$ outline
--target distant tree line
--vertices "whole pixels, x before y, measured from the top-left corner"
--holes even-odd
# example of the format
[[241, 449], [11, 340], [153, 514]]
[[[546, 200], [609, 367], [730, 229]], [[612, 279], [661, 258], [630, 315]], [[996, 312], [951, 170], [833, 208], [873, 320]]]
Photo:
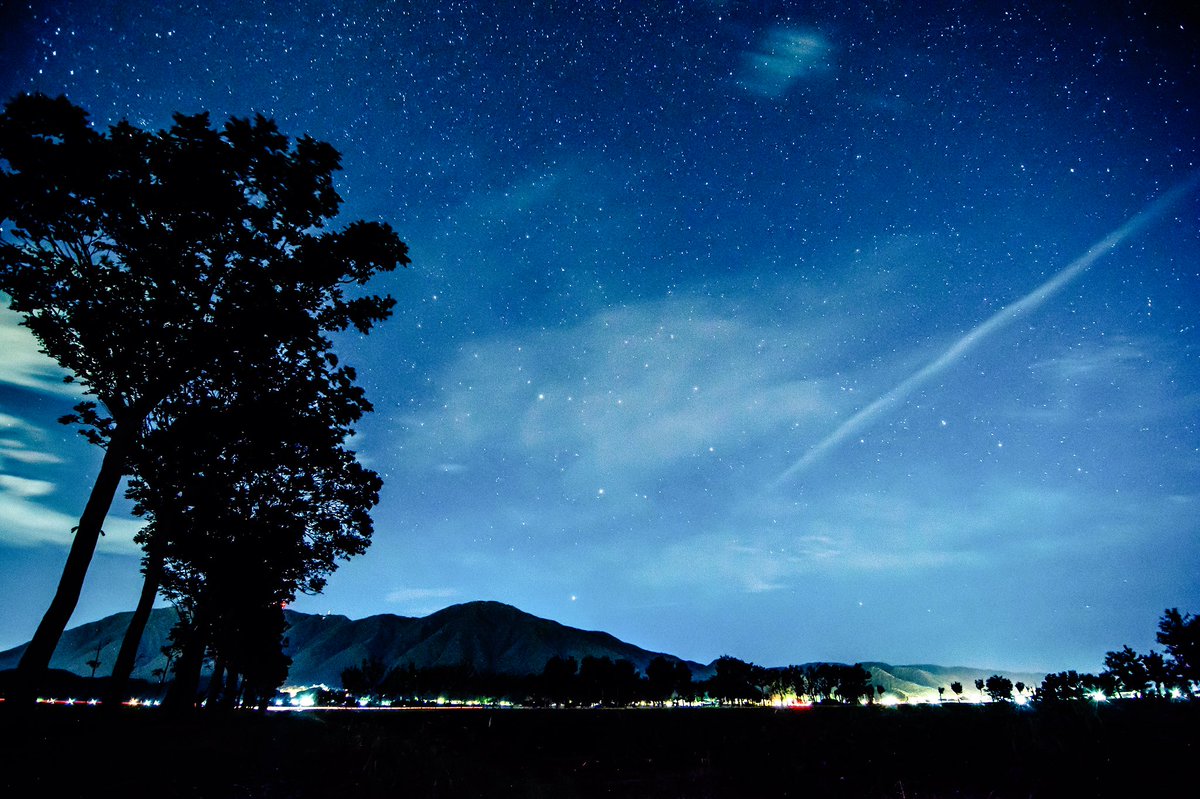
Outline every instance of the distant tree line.
[[[1071, 670], [1047, 674], [1040, 685], [1026, 693], [1026, 686], [1021, 682], [1015, 683], [1000, 675], [974, 681], [981, 699], [985, 696], [992, 702], [1006, 702], [1018, 699], [1036, 702], [1054, 702], [1095, 699], [1195, 698], [1200, 695], [1200, 617], [1171, 608], [1164, 611], [1158, 626], [1157, 641], [1165, 648], [1165, 654], [1155, 651], [1140, 655], [1128, 645], [1105, 654], [1105, 669], [1098, 674], [1081, 673]], [[962, 701], [964, 687], [957, 681], [949, 686], [955, 700]], [[939, 689], [939, 696], [944, 697], [945, 687]]]
[[1066, 671], [1047, 675], [1036, 698], [1046, 701], [1060, 701], [1085, 698], [1099, 694], [1107, 698], [1133, 699], [1178, 697], [1195, 699], [1200, 693], [1200, 618], [1192, 614], [1182, 614], [1177, 608], [1169, 608], [1160, 617], [1156, 639], [1165, 649], [1165, 653], [1155, 651], [1139, 654], [1126, 644], [1119, 650], [1106, 653], [1104, 671], [1097, 675]]
[[[342, 691], [325, 694], [321, 701], [336, 704], [422, 704], [448, 698], [505, 700], [521, 705], [551, 707], [619, 707], [640, 704], [664, 705], [703, 702], [727, 706], [749, 706], [788, 701], [851, 705], [870, 704], [882, 699], [885, 690], [864, 666], [824, 663], [768, 668], [727, 656], [716, 659], [712, 676], [697, 681], [686, 662], [659, 656], [650, 661], [642, 673], [630, 660], [590, 657], [552, 656], [538, 675], [481, 675], [466, 667], [438, 667], [419, 669], [410, 664], [390, 668], [373, 658], [342, 671]], [[1103, 697], [1125, 699], [1180, 697], [1194, 698], [1200, 694], [1200, 619], [1169, 608], [1160, 620], [1158, 639], [1167, 652], [1139, 655], [1129, 647], [1105, 655], [1106, 670], [1097, 675], [1066, 671], [1047, 675], [1039, 688], [996, 674], [973, 681], [978, 698], [992, 703], [1029, 702], [1042, 703]], [[961, 681], [938, 688], [939, 699], [961, 701], [967, 698]]]
[[660, 656], [649, 661], [643, 673], [630, 660], [588, 656], [582, 658], [551, 656], [540, 674], [521, 676], [478, 674], [464, 667], [438, 667], [417, 669], [411, 663], [391, 668], [371, 658], [342, 671], [343, 697], [331, 694], [324, 699], [346, 703], [425, 703], [448, 697], [459, 699], [483, 697], [534, 706], [582, 707], [619, 707], [647, 703], [661, 706], [706, 701], [726, 706], [757, 705], [777, 700], [794, 699], [818, 702], [854, 704], [872, 699], [883, 690], [872, 685], [870, 672], [860, 665], [822, 663], [769, 669], [725, 655], [716, 661], [713, 676], [697, 681], [686, 663]]

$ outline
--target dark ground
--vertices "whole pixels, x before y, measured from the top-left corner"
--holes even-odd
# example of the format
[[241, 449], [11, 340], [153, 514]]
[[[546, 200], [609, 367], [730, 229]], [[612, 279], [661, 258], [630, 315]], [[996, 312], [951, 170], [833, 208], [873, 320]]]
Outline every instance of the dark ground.
[[0, 704], [1, 796], [17, 798], [70, 796], [239, 797], [757, 797], [1115, 797], [1179, 794], [1179, 786], [1193, 785], [1200, 732], [1200, 703], [1141, 702], [1098, 706], [1076, 703], [1038, 709], [959, 706], [879, 708], [737, 709], [305, 711], [301, 713], [247, 714], [171, 719], [156, 710], [125, 708], [110, 718], [92, 707], [39, 706], [26, 714]]

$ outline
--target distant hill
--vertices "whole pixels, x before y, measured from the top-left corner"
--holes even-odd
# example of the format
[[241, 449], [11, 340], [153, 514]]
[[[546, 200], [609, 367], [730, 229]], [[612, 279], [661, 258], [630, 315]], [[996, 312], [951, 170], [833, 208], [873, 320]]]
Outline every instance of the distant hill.
[[[289, 624], [287, 652], [292, 658], [288, 684], [339, 686], [341, 671], [371, 658], [393, 667], [411, 664], [417, 668], [467, 665], [478, 673], [521, 675], [540, 673], [550, 656], [605, 657], [630, 660], [642, 673], [656, 655], [687, 664], [697, 681], [713, 675], [714, 667], [642, 649], [604, 632], [582, 630], [531, 615], [504, 603], [480, 601], [454, 605], [421, 618], [382, 614], [354, 621], [342, 615], [316, 615], [284, 611]], [[949, 687], [954, 680], [963, 684], [965, 700], [979, 699], [973, 681], [989, 677], [996, 670], [928, 665], [897, 666], [874, 662], [862, 664], [871, 672], [873, 681], [898, 699], [937, 699], [937, 687], [944, 686], [946, 700], [954, 699]], [[98, 677], [109, 675], [131, 614], [125, 611], [66, 631], [51, 662], [51, 667], [87, 677], [92, 671], [86, 662], [99, 655]], [[153, 610], [135, 662], [133, 678], [157, 682], [153, 671], [167, 666], [161, 651], [177, 618], [174, 609]], [[0, 653], [0, 670], [15, 668], [26, 644]], [[1002, 672], [1009, 679], [1040, 686], [1043, 674]]]
[[1027, 687], [1024, 693], [1027, 697], [1031, 689], [1040, 686], [1046, 674], [1042, 673], [1002, 671], [960, 666], [949, 667], [934, 665], [894, 665], [877, 662], [862, 663], [872, 675], [872, 683], [882, 685], [888, 694], [902, 700], [936, 701], [939, 697], [937, 690], [939, 686], [945, 688], [944, 700], [952, 701], [956, 698], [949, 687], [954, 682], [960, 682], [963, 688], [962, 699], [966, 701], [978, 701], [981, 697], [975, 686], [975, 679], [986, 679], [991, 675], [999, 673], [1014, 682], [1024, 682]]
[[[316, 615], [284, 611], [289, 625], [286, 651], [293, 659], [288, 683], [340, 685], [341, 671], [368, 658], [390, 665], [412, 665], [418, 668], [467, 665], [479, 673], [523, 675], [540, 672], [552, 656], [625, 658], [643, 671], [658, 654], [621, 641], [608, 633], [581, 630], [543, 619], [498, 602], [470, 602], [449, 607], [425, 617], [415, 618], [386, 614], [355, 620], [339, 615]], [[98, 677], [110, 674], [132, 612], [123, 612], [65, 631], [50, 667], [88, 676], [92, 672], [87, 662], [99, 655]], [[161, 651], [178, 616], [172, 608], [153, 610], [135, 662], [133, 677], [154, 681], [153, 670], [167, 666]], [[0, 670], [15, 668], [27, 644], [0, 653]], [[685, 661], [697, 679], [708, 677], [713, 670], [701, 664]], [[663, 653], [670, 661], [682, 660]]]
[[[413, 664], [417, 668], [468, 664], [478, 673], [522, 675], [541, 672], [551, 656], [625, 658], [643, 671], [656, 654], [624, 642], [607, 633], [581, 630], [528, 614], [512, 606], [496, 602], [470, 602], [449, 607], [425, 617], [413, 618], [384, 614], [353, 621], [345, 617], [289, 613], [288, 652], [294, 660], [287, 680], [294, 684], [339, 684], [342, 669], [360, 664], [363, 659], [375, 659], [389, 665]], [[685, 661], [699, 679], [712, 672], [701, 664]], [[662, 654], [670, 660], [681, 660], [673, 656]]]

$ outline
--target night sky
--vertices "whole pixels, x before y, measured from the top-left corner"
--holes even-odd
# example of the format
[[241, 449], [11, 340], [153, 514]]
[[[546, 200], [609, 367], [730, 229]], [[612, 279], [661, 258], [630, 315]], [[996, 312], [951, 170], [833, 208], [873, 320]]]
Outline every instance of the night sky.
[[[1167, 3], [970, 3], [955, 11], [906, 3], [784, 2], [209, 2], [84, 0], [5, 4], [0, 21], [0, 98], [28, 90], [69, 96], [101, 128], [122, 118], [158, 130], [177, 112], [272, 116], [285, 133], [327, 140], [343, 153], [341, 220], [388, 220], [410, 246], [413, 265], [374, 284], [399, 298], [395, 316], [370, 335], [337, 340], [376, 407], [352, 445], [386, 480], [371, 549], [336, 572], [324, 594], [294, 603], [303, 612], [423, 614], [453, 603], [484, 598], [702, 662], [726, 653], [769, 666], [818, 660], [920, 662], [1014, 669], [1100, 669], [1104, 653], [1126, 643], [1146, 652], [1163, 608], [1200, 611], [1200, 189], [1200, 25]], [[9, 310], [0, 315], [0, 649], [26, 641], [49, 602], [100, 455], [55, 419], [78, 401]], [[134, 607], [140, 580], [131, 516], [113, 512], [73, 624]]]

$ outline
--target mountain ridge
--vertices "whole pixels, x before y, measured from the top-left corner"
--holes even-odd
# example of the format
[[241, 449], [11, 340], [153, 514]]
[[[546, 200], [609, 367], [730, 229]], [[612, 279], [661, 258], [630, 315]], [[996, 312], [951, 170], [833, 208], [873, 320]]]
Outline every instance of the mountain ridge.
[[[466, 665], [478, 673], [517, 675], [540, 673], [551, 656], [583, 658], [588, 656], [630, 660], [642, 673], [656, 656], [686, 664], [698, 681], [714, 674], [714, 664], [703, 664], [629, 644], [606, 632], [584, 630], [532, 615], [503, 602], [475, 601], [450, 606], [420, 618], [381, 613], [355, 620], [341, 614], [309, 614], [284, 610], [289, 625], [285, 650], [292, 659], [287, 684], [340, 686], [342, 670], [374, 659], [390, 667], [412, 665], [419, 668]], [[937, 687], [946, 687], [948, 700], [950, 683], [962, 682], [965, 698], [975, 698], [974, 680], [988, 677], [996, 670], [929, 664], [895, 665], [874, 661], [864, 663], [874, 682], [899, 699], [938, 699]], [[122, 612], [66, 630], [50, 666], [84, 676], [91, 674], [90, 659], [102, 661], [96, 676], [108, 676], [132, 612]], [[153, 610], [135, 662], [133, 678], [157, 681], [155, 670], [168, 668], [161, 648], [167, 644], [177, 616], [171, 607]], [[15, 668], [26, 644], [0, 652], [0, 670]], [[1038, 686], [1045, 674], [1004, 672], [1011, 679]]]

